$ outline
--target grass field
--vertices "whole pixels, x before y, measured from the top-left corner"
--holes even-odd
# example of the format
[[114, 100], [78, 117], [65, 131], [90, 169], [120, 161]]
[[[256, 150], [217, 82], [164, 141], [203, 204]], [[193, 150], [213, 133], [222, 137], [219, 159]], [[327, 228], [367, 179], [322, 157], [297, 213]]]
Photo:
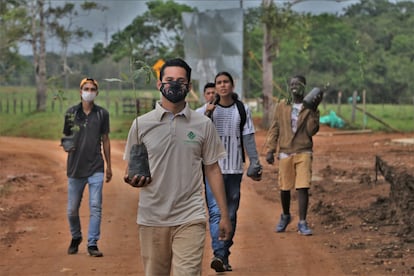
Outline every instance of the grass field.
[[[63, 93], [58, 91], [52, 91], [47, 93], [47, 104], [45, 112], [36, 112], [36, 100], [35, 89], [30, 87], [0, 87], [0, 136], [7, 136], [30, 137], [45, 139], [58, 139], [62, 136], [63, 120], [65, 111], [71, 106], [80, 102], [79, 90], [74, 89]], [[102, 90], [94, 102], [99, 105], [106, 108], [110, 114], [111, 139], [126, 139], [132, 120], [136, 117], [135, 100], [140, 99], [140, 114], [144, 113], [152, 109], [153, 100], [159, 100], [159, 92], [155, 90], [147, 91], [135, 91], [130, 90], [118, 91], [108, 91]], [[191, 102], [191, 106], [194, 108], [201, 104], [197, 102]], [[126, 102], [130, 107], [125, 107]], [[129, 99], [124, 103], [123, 99]]]
[[366, 113], [365, 114], [360, 110], [364, 108], [361, 104], [356, 106], [360, 109], [355, 111], [354, 121], [352, 120], [353, 108], [351, 104], [344, 104], [340, 106], [340, 111], [338, 111], [338, 106], [334, 105], [320, 105], [319, 109], [322, 115], [327, 115], [331, 111], [333, 111], [346, 122], [344, 128], [349, 129], [369, 129], [375, 131], [387, 131], [414, 132], [414, 105], [371, 104], [367, 104], [365, 108]]
[[[68, 107], [79, 102], [79, 91], [75, 90], [64, 93], [50, 91], [47, 97], [47, 107], [45, 112], [36, 112], [35, 89], [28, 87], [0, 87], [0, 136], [8, 136], [31, 137], [46, 139], [59, 139], [62, 131], [64, 113]], [[321, 104], [319, 108], [322, 117], [333, 111], [346, 122], [343, 129], [369, 129], [373, 131], [389, 131], [414, 132], [414, 105], [393, 105], [389, 104], [379, 105], [368, 104], [365, 108], [369, 115], [364, 115], [362, 111], [362, 105], [358, 105], [359, 110], [352, 115], [352, 105], [344, 104], [339, 107], [331, 104]], [[159, 91], [107, 91], [103, 90], [97, 98], [96, 103], [108, 109], [111, 115], [111, 139], [126, 139], [131, 122], [135, 117], [135, 113], [124, 113], [122, 98], [141, 99], [142, 107], [140, 113], [144, 113], [152, 108], [148, 101], [159, 98]], [[259, 111], [253, 114], [254, 117], [261, 118], [263, 112]], [[190, 105], [195, 108], [201, 104], [193, 101]]]

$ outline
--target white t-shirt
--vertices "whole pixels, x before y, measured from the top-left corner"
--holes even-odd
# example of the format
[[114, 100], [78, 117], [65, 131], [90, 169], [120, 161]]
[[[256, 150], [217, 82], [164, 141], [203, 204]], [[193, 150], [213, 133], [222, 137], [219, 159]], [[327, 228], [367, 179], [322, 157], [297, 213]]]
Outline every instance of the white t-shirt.
[[[295, 133], [296, 133], [297, 129], [297, 124], [299, 116], [299, 114], [303, 107], [303, 103], [295, 103], [292, 105], [291, 120], [291, 124], [292, 132]], [[295, 153], [291, 154], [283, 153], [285, 152], [280, 152], [279, 154], [279, 158], [282, 159], [286, 158], [292, 155], [295, 155]]]
[[302, 108], [303, 104], [301, 103], [295, 103], [292, 105], [291, 120], [292, 132], [295, 133], [296, 133], [297, 127], [297, 125], [299, 114]]
[[203, 105], [195, 110], [197, 112], [203, 114], [205, 114], [207, 106], [207, 103]]
[[[217, 105], [213, 113], [212, 119], [221, 140], [227, 153], [226, 157], [219, 160], [220, 167], [223, 174], [243, 174], [243, 163], [241, 146], [240, 127], [241, 118], [235, 102], [232, 106], [225, 107]], [[246, 111], [246, 122], [244, 126], [242, 134], [245, 135], [255, 133], [253, 122], [251, 116], [251, 111], [245, 103], [244, 107]]]

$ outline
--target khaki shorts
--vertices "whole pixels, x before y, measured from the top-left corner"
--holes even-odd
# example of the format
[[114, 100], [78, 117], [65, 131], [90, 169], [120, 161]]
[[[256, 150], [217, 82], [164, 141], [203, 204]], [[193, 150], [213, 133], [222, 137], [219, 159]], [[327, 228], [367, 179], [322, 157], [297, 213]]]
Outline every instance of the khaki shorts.
[[172, 275], [195, 276], [201, 275], [203, 254], [206, 234], [206, 221], [202, 220], [199, 220], [185, 224], [169, 227], [156, 227], [139, 225], [139, 238], [142, 258], [144, 266], [145, 275], [149, 276], [158, 275], [171, 275], [170, 271], [172, 270]]
[[312, 172], [312, 153], [301, 153], [297, 154], [294, 154], [279, 160], [279, 186], [280, 190], [287, 191], [293, 189], [305, 188], [309, 188], [311, 184]]

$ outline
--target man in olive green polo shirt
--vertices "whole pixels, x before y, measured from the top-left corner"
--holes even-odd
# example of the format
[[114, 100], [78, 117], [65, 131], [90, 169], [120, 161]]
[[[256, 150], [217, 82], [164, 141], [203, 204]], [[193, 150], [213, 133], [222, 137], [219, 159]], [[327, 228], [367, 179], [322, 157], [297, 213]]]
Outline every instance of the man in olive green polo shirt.
[[130, 150], [133, 144], [144, 143], [148, 151], [149, 164], [151, 176], [136, 175], [132, 177], [128, 177], [128, 166], [124, 180], [133, 187], [140, 187], [139, 201], [137, 222], [139, 226], [139, 236], [142, 258], [144, 265], [145, 275], [170, 275], [171, 271], [176, 275], [201, 275], [202, 263], [206, 232], [206, 216], [202, 168], [204, 165], [204, 171], [222, 213], [220, 224], [221, 239], [227, 239], [231, 230], [231, 226], [228, 214], [222, 174], [217, 161], [226, 155], [224, 148], [213, 124], [209, 118], [190, 109], [184, 99], [191, 88], [191, 69], [186, 62], [181, 59], [167, 60], [161, 69], [157, 87], [162, 94], [161, 101], [157, 103], [155, 109], [135, 119], [131, 126], [129, 133], [124, 155], [125, 160], [130, 160]]

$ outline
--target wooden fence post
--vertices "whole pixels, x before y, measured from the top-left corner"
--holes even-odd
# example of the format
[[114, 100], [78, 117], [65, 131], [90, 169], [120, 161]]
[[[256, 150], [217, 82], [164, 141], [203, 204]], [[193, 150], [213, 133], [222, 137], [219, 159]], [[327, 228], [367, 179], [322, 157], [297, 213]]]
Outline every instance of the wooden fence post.
[[355, 91], [353, 92], [352, 101], [352, 111], [351, 122], [354, 123], [355, 123], [356, 111], [357, 94], [357, 91]]
[[367, 124], [366, 107], [366, 92], [365, 88], [362, 92], [363, 108], [363, 129], [365, 129]]
[[106, 109], [109, 110], [110, 103], [109, 90], [106, 90], [105, 100], [106, 104]]
[[136, 115], [140, 114], [141, 104], [139, 99], [137, 98], [135, 101]]
[[339, 116], [341, 113], [341, 104], [342, 92], [340, 91], [338, 92], [337, 105], [337, 112]]

